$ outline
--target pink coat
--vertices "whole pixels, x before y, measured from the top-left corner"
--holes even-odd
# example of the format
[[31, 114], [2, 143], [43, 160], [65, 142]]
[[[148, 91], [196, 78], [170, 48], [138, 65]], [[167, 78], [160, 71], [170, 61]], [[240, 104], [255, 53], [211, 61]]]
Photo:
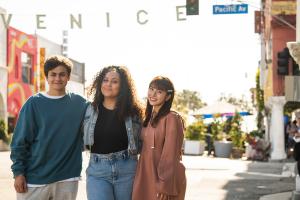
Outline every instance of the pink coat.
[[155, 129], [149, 125], [143, 128], [141, 136], [143, 143], [142, 151], [138, 163], [137, 170], [134, 182], [132, 200], [155, 200], [157, 193], [161, 193], [171, 195], [173, 200], [183, 200], [185, 195], [186, 185], [185, 168], [181, 162], [181, 152], [184, 133], [182, 119], [176, 112], [171, 112], [159, 120]]

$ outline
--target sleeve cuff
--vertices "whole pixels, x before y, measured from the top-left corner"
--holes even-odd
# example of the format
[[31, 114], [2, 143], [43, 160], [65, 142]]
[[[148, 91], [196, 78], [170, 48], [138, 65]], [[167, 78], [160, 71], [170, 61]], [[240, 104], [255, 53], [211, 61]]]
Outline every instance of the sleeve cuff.
[[15, 171], [14, 173], [13, 171], [13, 178], [14, 178], [20, 175], [24, 175], [24, 172], [19, 171]]

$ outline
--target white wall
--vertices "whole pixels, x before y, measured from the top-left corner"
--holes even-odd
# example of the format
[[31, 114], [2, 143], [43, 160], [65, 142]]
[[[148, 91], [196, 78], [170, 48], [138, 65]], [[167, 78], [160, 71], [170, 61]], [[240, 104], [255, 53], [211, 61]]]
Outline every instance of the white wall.
[[[39, 64], [40, 58], [40, 48], [45, 48], [45, 59], [50, 56], [53, 55], [60, 55], [62, 54], [62, 50], [61, 45], [60, 45], [49, 40], [38, 35], [37, 34], [37, 39], [38, 53], [37, 60], [38, 60], [37, 64], [38, 68], [37, 75], [39, 78], [41, 74], [39, 73], [45, 73], [40, 71], [40, 62]], [[45, 89], [48, 90], [49, 86], [48, 88], [47, 80], [46, 82]], [[38, 77], [38, 89], [40, 85], [40, 80]], [[39, 89], [38, 90], [39, 92], [43, 92], [44, 91], [39, 91]]]
[[[40, 36], [36, 36], [38, 37], [38, 52], [40, 48], [45, 48], [46, 53], [45, 54], [45, 59], [50, 56], [55, 55], [62, 55], [62, 46], [47, 39]], [[84, 96], [84, 85], [81, 83], [73, 81], [69, 81], [67, 86], [67, 90], [70, 92], [72, 92]], [[49, 87], [46, 81], [46, 89], [47, 91]], [[40, 60], [38, 56], [38, 61]]]
[[50, 56], [55, 54], [58, 55], [62, 55], [62, 46], [45, 38], [38, 35], [37, 34], [38, 46], [38, 51], [41, 48], [46, 48], [46, 54], [45, 56], [46, 58]]
[[[7, 86], [8, 76], [6, 60], [7, 52], [7, 31], [5, 27], [4, 26], [0, 26], [0, 99], [0, 118], [5, 118], [3, 119], [7, 120]], [[6, 11], [0, 7], [0, 13], [6, 14]]]
[[84, 85], [81, 83], [76, 82], [72, 81], [69, 81], [67, 85], [67, 89], [70, 93], [71, 92], [84, 96], [85, 95], [84, 90]]

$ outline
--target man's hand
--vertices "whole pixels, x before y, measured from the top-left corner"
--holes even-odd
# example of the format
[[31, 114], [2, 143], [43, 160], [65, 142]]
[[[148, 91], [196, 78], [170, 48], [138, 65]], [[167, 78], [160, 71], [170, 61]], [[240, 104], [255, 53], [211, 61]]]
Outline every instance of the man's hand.
[[25, 177], [23, 175], [19, 175], [15, 177], [14, 186], [17, 193], [23, 193], [27, 192], [27, 185]]

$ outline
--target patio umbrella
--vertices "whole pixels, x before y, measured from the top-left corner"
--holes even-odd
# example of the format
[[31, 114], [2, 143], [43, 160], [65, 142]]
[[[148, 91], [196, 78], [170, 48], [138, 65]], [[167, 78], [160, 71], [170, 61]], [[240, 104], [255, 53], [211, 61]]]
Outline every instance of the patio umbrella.
[[201, 116], [204, 118], [212, 118], [214, 114], [221, 114], [221, 116], [233, 116], [235, 112], [238, 112], [242, 116], [251, 114], [248, 112], [243, 112], [239, 107], [232, 104], [226, 102], [218, 101], [211, 105], [206, 106], [194, 112], [192, 115], [197, 118]]

